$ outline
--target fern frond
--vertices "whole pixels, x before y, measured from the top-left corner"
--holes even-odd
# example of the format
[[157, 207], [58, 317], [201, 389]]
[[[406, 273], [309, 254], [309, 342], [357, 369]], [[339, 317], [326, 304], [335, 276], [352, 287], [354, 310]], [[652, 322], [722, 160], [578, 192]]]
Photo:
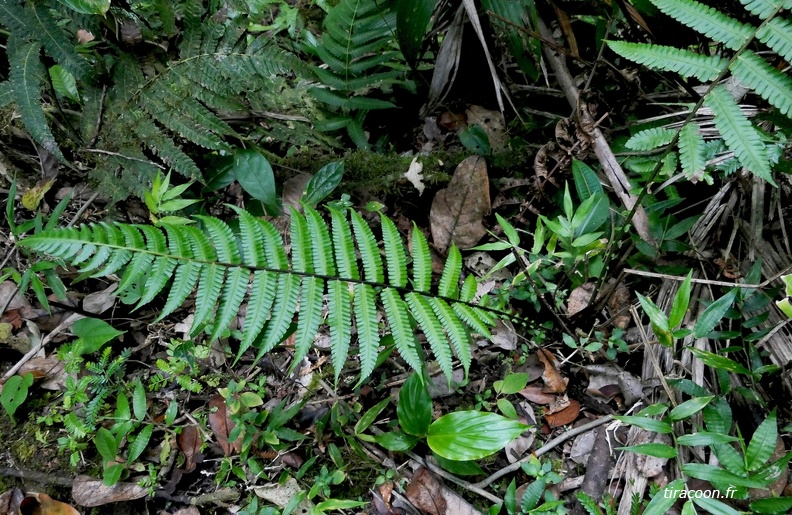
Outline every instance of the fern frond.
[[763, 20], [767, 19], [772, 14], [781, 8], [789, 9], [792, 8], [792, 2], [789, 0], [739, 0], [749, 12]]
[[771, 175], [768, 158], [765, 146], [759, 133], [742, 111], [726, 88], [720, 85], [715, 87], [705, 99], [705, 105], [711, 109], [715, 115], [714, 122], [728, 148], [733, 151], [740, 164], [753, 173], [775, 185]]
[[[460, 290], [458, 285], [462, 264], [460, 252], [452, 246], [437, 289], [432, 289], [431, 258], [426, 240], [416, 227], [413, 231], [412, 287], [403, 243], [393, 221], [381, 215], [385, 260], [384, 264], [373, 231], [358, 213], [338, 203], [329, 207], [330, 224], [324, 221], [317, 210], [304, 205], [304, 214], [291, 210], [291, 260], [286, 256], [282, 239], [274, 226], [236, 207], [239, 220], [236, 232], [227, 223], [211, 216], [196, 216], [197, 226], [164, 224], [157, 226], [104, 223], [44, 231], [22, 240], [19, 244], [78, 268], [84, 276], [104, 276], [124, 269], [119, 286], [121, 292], [134, 288], [140, 296], [136, 309], [162, 294], [167, 296], [159, 320], [173, 312], [195, 291], [195, 309], [191, 331], [192, 336], [205, 329], [211, 341], [222, 335], [247, 299], [246, 313], [237, 359], [251, 348], [257, 349], [256, 361], [282, 341], [296, 320], [293, 368], [308, 354], [319, 329], [326, 301], [331, 343], [331, 355], [337, 381], [349, 353], [353, 321], [356, 328], [362, 379], [368, 377], [376, 367], [383, 330], [389, 329], [400, 356], [414, 369], [422, 368], [423, 355], [415, 333], [413, 319], [424, 334], [443, 372], [450, 377], [454, 353], [467, 373], [470, 363], [470, 337], [467, 327], [486, 336], [497, 317], [472, 301], [476, 290], [476, 281], [469, 275]], [[384, 318], [379, 317], [379, 304], [384, 310]]]
[[792, 61], [792, 23], [786, 19], [774, 18], [761, 27], [757, 32], [757, 38], [789, 62]]
[[641, 131], [632, 136], [625, 144], [627, 148], [640, 151], [649, 151], [669, 144], [673, 139], [675, 135], [675, 131], [661, 127], [656, 127]]
[[728, 61], [717, 56], [704, 56], [690, 51], [667, 46], [619, 41], [608, 41], [608, 46], [616, 53], [639, 64], [655, 69], [675, 72], [685, 77], [694, 77], [704, 82], [714, 80], [727, 65]]
[[39, 43], [20, 39], [12, 33], [8, 39], [7, 49], [9, 58], [11, 64], [10, 77], [11, 88], [20, 114], [25, 127], [30, 134], [39, 144], [61, 160], [64, 158], [47, 123], [41, 103], [40, 94], [40, 88], [44, 78], [45, 71], [39, 57], [41, 47]]
[[731, 69], [735, 76], [744, 84], [752, 89], [772, 105], [779, 109], [782, 114], [788, 116], [792, 113], [792, 80], [785, 74], [772, 67], [763, 59], [752, 52], [746, 50], [738, 56]]
[[705, 142], [702, 136], [699, 132], [699, 126], [695, 123], [691, 122], [683, 127], [680, 133], [678, 143], [680, 160], [683, 171], [689, 177], [695, 176], [704, 170], [706, 166]]
[[650, 0], [659, 10], [683, 24], [701, 33], [733, 50], [737, 50], [745, 44], [753, 35], [754, 30], [751, 26], [743, 24], [723, 14], [716, 9], [694, 0]]

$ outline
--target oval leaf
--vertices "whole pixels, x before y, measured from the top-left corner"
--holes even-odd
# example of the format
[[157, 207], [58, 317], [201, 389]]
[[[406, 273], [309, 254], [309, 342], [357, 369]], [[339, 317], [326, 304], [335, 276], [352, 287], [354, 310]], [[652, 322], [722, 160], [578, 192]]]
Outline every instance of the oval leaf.
[[477, 460], [499, 451], [528, 428], [525, 424], [513, 421], [496, 414], [476, 411], [460, 411], [444, 415], [429, 426], [427, 443], [434, 452], [447, 459], [459, 461]]
[[421, 377], [418, 373], [413, 373], [405, 382], [400, 391], [399, 396], [399, 401], [397, 407], [397, 413], [400, 425], [403, 430], [410, 435], [421, 436], [425, 436], [431, 422], [432, 414], [432, 403], [426, 386]]
[[280, 213], [276, 191], [273, 169], [264, 155], [254, 149], [240, 149], [234, 155], [234, 160], [231, 170], [243, 189], [252, 197], [262, 202], [269, 215], [275, 215]]

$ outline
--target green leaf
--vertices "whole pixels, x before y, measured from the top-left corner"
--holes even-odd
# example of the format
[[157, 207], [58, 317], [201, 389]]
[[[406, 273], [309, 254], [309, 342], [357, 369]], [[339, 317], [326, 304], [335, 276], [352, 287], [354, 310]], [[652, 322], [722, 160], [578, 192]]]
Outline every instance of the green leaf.
[[597, 231], [608, 219], [609, 215], [609, 202], [607, 197], [603, 194], [595, 194], [588, 198], [577, 210], [572, 218], [571, 223], [574, 229], [573, 238], [577, 238]]
[[119, 331], [103, 320], [91, 318], [83, 318], [74, 323], [72, 332], [83, 340], [82, 354], [90, 354], [100, 349], [106, 343], [123, 334], [123, 331]]
[[526, 387], [529, 378], [527, 373], [510, 373], [501, 381], [496, 381], [493, 385], [496, 393], [500, 394], [509, 395], [517, 393]]
[[729, 293], [710, 304], [698, 318], [694, 327], [693, 334], [695, 338], [703, 338], [713, 330], [723, 318], [726, 313], [733, 303], [737, 294], [737, 289], [732, 289]]
[[109, 9], [110, 8], [111, 0], [57, 0], [62, 4], [79, 13], [84, 14], [98, 14], [104, 16]]
[[109, 487], [115, 485], [119, 480], [124, 470], [123, 464], [117, 463], [105, 468], [103, 472], [103, 484]]
[[428, 433], [427, 443], [434, 452], [447, 459], [459, 461], [477, 460], [499, 451], [528, 428], [525, 424], [513, 421], [496, 414], [476, 411], [458, 411], [443, 416], [430, 425]]
[[523, 494], [520, 504], [522, 512], [529, 512], [535, 508], [541, 499], [546, 487], [546, 480], [543, 478], [539, 478], [528, 485]]
[[491, 149], [488, 135], [484, 129], [477, 125], [473, 125], [460, 131], [459, 134], [460, 143], [467, 149], [479, 155], [488, 155], [491, 153]]
[[668, 484], [665, 488], [657, 492], [644, 510], [642, 515], [665, 515], [676, 502], [680, 492], [684, 490], [685, 486], [685, 482], [681, 479], [677, 479]]
[[486, 472], [478, 465], [476, 461], [459, 461], [449, 460], [440, 456], [433, 452], [433, 456], [441, 467], [451, 473], [458, 476], [467, 476], [482, 475]]
[[400, 48], [404, 57], [410, 65], [415, 66], [424, 40], [429, 22], [437, 0], [397, 0], [396, 5], [396, 30]]
[[711, 402], [714, 396], [706, 396], [704, 397], [697, 397], [684, 402], [672, 409], [668, 416], [671, 421], [680, 421], [688, 418], [701, 410]]
[[130, 445], [128, 451], [128, 456], [127, 463], [131, 464], [137, 460], [147, 448], [153, 432], [154, 426], [153, 424], [146, 424], [141, 430]]
[[503, 230], [508, 239], [509, 243], [514, 247], [519, 247], [520, 241], [519, 235], [514, 227], [505, 219], [497, 213], [495, 213], [496, 219], [499, 225]]
[[735, 437], [719, 433], [705, 432], [697, 432], [693, 433], [682, 435], [677, 438], [677, 444], [688, 446], [705, 446], [722, 444], [736, 441], [739, 440]]
[[754, 433], [745, 453], [746, 461], [746, 467], [748, 471], [755, 471], [765, 464], [769, 460], [776, 448], [778, 437], [778, 433], [775, 409], [760, 425]]
[[237, 150], [234, 155], [234, 160], [231, 170], [243, 189], [254, 198], [262, 202], [269, 215], [275, 215], [280, 213], [280, 207], [276, 191], [274, 175], [271, 165], [264, 155], [253, 148]]
[[644, 444], [640, 444], [626, 447], [623, 447], [617, 449], [655, 457], [669, 459], [677, 457], [678, 453], [676, 448], [664, 444], [654, 443], [648, 443]]
[[594, 195], [599, 194], [604, 194], [604, 189], [595, 172], [590, 167], [580, 160], [573, 159], [572, 164], [572, 172], [578, 196], [581, 202], [584, 202]]
[[631, 137], [625, 144], [627, 148], [638, 151], [647, 151], [667, 145], [671, 142], [676, 134], [676, 132], [672, 130], [660, 127], [656, 127], [641, 131]]
[[310, 205], [314, 206], [333, 192], [340, 182], [344, 173], [344, 161], [332, 162], [324, 166], [311, 178], [306, 186], [304, 196], [304, 201]]
[[110, 431], [104, 427], [100, 427], [97, 432], [94, 438], [94, 442], [99, 452], [103, 459], [104, 463], [115, 461], [118, 450], [116, 439]]
[[764, 143], [758, 131], [742, 111], [739, 106], [725, 87], [720, 85], [715, 87], [705, 99], [705, 105], [711, 109], [715, 115], [714, 122], [728, 148], [733, 151], [740, 164], [756, 175], [772, 184], [776, 185], [772, 178], [769, 159]]
[[367, 505], [368, 502], [339, 499], [328, 499], [321, 502], [316, 505], [316, 510], [320, 513], [334, 512], [342, 510], [346, 510]]
[[687, 349], [695, 356], [707, 365], [718, 370], [723, 370], [736, 373], [750, 375], [750, 371], [740, 364], [726, 357], [696, 348], [691, 347]]
[[637, 294], [640, 304], [649, 317], [652, 328], [661, 344], [670, 347], [673, 345], [673, 338], [670, 330], [668, 318], [665, 315], [654, 302], [640, 294]]
[[688, 177], [692, 177], [704, 171], [706, 164], [706, 149], [704, 139], [700, 132], [700, 128], [697, 123], [691, 122], [684, 126], [680, 133], [678, 142], [680, 161], [684, 172]]
[[404, 452], [413, 448], [419, 440], [415, 436], [409, 435], [399, 432], [388, 432], [380, 434], [374, 436], [374, 440], [380, 445], [389, 450], [397, 452]]
[[750, 488], [764, 488], [765, 484], [758, 481], [736, 475], [718, 467], [710, 465], [698, 463], [689, 463], [682, 466], [682, 472], [687, 475], [694, 478], [701, 479], [714, 483], [727, 484], [727, 485]]
[[0, 403], [8, 414], [12, 421], [14, 421], [13, 415], [16, 411], [24, 402], [27, 397], [29, 388], [33, 383], [34, 378], [32, 373], [28, 373], [23, 376], [15, 375], [9, 378], [3, 386], [2, 394], [0, 392]]
[[778, 514], [789, 513], [792, 509], [792, 497], [777, 497], [775, 498], [767, 498], [754, 501], [750, 503], [750, 508], [752, 513], [761, 514]]
[[355, 425], [354, 430], [356, 434], [362, 433], [371, 425], [390, 402], [390, 397], [383, 400], [365, 412], [358, 422]]
[[133, 392], [133, 410], [135, 417], [138, 421], [143, 421], [147, 411], [147, 404], [145, 390], [140, 380], [138, 379], [135, 384]]
[[670, 330], [676, 329], [682, 322], [687, 311], [690, 299], [692, 275], [692, 269], [682, 283], [675, 296], [669, 317], [669, 321], [668, 325]]
[[653, 69], [675, 72], [687, 78], [694, 77], [704, 82], [714, 80], [727, 65], [728, 61], [717, 56], [705, 56], [697, 53], [668, 46], [620, 41], [607, 41], [608, 46], [616, 53], [639, 64], [643, 64]]
[[662, 421], [640, 416], [615, 416], [614, 418], [628, 424], [650, 431], [662, 434], [668, 434], [672, 432], [673, 428], [668, 422]]
[[432, 402], [425, 384], [420, 373], [413, 372], [401, 388], [399, 394], [399, 400], [397, 406], [397, 413], [400, 426], [405, 433], [417, 436], [425, 436], [431, 422], [432, 414]]
[[720, 515], [741, 515], [745, 512], [739, 511], [724, 503], [714, 498], [702, 497], [695, 496], [697, 497], [693, 497], [693, 502], [700, 507], [704, 509], [708, 513]]
[[76, 81], [73, 75], [60, 65], [54, 65], [48, 69], [53, 88], [57, 93], [69, 99], [79, 103], [80, 101], [79, 93], [77, 89]]

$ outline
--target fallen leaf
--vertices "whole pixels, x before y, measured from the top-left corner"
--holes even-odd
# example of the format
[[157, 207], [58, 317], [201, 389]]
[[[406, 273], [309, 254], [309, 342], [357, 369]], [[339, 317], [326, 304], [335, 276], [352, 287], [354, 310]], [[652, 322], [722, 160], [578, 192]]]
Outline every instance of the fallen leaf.
[[115, 304], [117, 297], [114, 293], [118, 287], [118, 283], [114, 283], [103, 290], [86, 295], [83, 301], [83, 309], [89, 313], [100, 314], [109, 309]]
[[448, 512], [443, 492], [443, 484], [436, 478], [424, 467], [420, 467], [413, 475], [410, 483], [405, 491], [405, 495], [410, 502], [417, 508], [423, 512], [432, 515], [444, 515]]
[[536, 404], [549, 405], [555, 401], [555, 396], [544, 392], [543, 387], [533, 386], [529, 386], [518, 392], [528, 400]]
[[301, 211], [300, 201], [304, 195], [305, 189], [312, 176], [311, 174], [301, 173], [284, 182], [282, 197], [282, 203], [284, 212], [288, 213], [288, 207], [292, 207], [297, 210]]
[[506, 149], [508, 138], [505, 121], [503, 115], [500, 111], [490, 110], [477, 105], [471, 105], [466, 111], [467, 125], [477, 125], [483, 128], [488, 137], [490, 146], [493, 151], [496, 152]]
[[568, 382], [568, 378], [563, 378], [556, 366], [556, 361], [552, 353], [545, 349], [541, 349], [537, 352], [537, 356], [544, 366], [544, 370], [542, 376], [543, 381], [545, 385], [544, 391], [547, 393], [562, 393], [566, 391]]
[[77, 32], [77, 36], [78, 44], [84, 44], [91, 41], [95, 39], [94, 35], [91, 32], [84, 29], [79, 29]]
[[299, 469], [303, 465], [305, 460], [298, 454], [294, 452], [289, 452], [280, 456], [281, 463], [294, 469]]
[[475, 246], [487, 232], [481, 221], [490, 208], [489, 184], [485, 159], [479, 156], [471, 156], [460, 163], [447, 187], [437, 193], [432, 203], [430, 214], [431, 231], [434, 244], [441, 253], [445, 253], [452, 243], [463, 249]]
[[580, 411], [580, 403], [575, 400], [569, 400], [569, 405], [563, 409], [554, 413], [546, 413], [544, 417], [550, 427], [553, 428], [569, 424], [576, 420]]
[[[290, 477], [284, 484], [274, 484], [272, 483], [261, 486], [256, 486], [252, 488], [256, 495], [282, 508], [286, 506], [291, 500], [301, 492], [301, 488], [294, 477]], [[309, 499], [305, 499], [294, 509], [293, 513], [309, 513], [313, 511], [314, 505]]]
[[53, 499], [48, 495], [43, 493], [30, 493], [21, 501], [20, 506], [19, 513], [23, 515], [80, 515], [78, 511], [70, 505]]
[[631, 298], [629, 289], [623, 284], [619, 284], [614, 292], [608, 300], [609, 313], [613, 317], [612, 325], [624, 329], [629, 325], [631, 318], [629, 311]]
[[570, 293], [567, 305], [567, 315], [570, 317], [582, 311], [590, 304], [596, 284], [588, 282], [577, 287]]
[[210, 408], [218, 408], [214, 411], [209, 413], [208, 417], [209, 425], [213, 432], [225, 456], [229, 456], [240, 451], [242, 442], [241, 438], [236, 440], [233, 444], [229, 443], [228, 436], [235, 426], [229, 417], [226, 406], [226, 400], [219, 394], [215, 394], [209, 401], [207, 405]]
[[24, 494], [18, 487], [14, 487], [0, 494], [0, 515], [17, 515], [19, 512], [19, 508], [21, 503], [24, 498]]
[[200, 433], [195, 425], [190, 425], [183, 428], [181, 432], [177, 437], [177, 444], [179, 448], [185, 456], [184, 471], [188, 473], [194, 471], [197, 463], [203, 460], [199, 451], [202, 444], [202, 439]]
[[180, 509], [172, 513], [174, 514], [171, 515], [201, 515], [201, 513], [198, 509], [198, 508], [194, 506], [190, 506], [190, 507]]
[[58, 356], [54, 353], [46, 357], [34, 357], [27, 362], [19, 369], [18, 374], [23, 376], [28, 373], [32, 373], [35, 379], [45, 379], [40, 385], [44, 389], [56, 391], [64, 391], [66, 382], [65, 366], [63, 362], [56, 357]]
[[30, 307], [30, 303], [26, 300], [15, 283], [9, 280], [1, 283], [0, 286], [0, 309], [12, 310], [24, 307]]
[[425, 188], [423, 181], [423, 174], [422, 176], [423, 165], [416, 155], [413, 159], [407, 171], [404, 176], [418, 191], [420, 196], [423, 192]]
[[56, 179], [51, 179], [49, 180], [41, 180], [33, 187], [28, 190], [22, 197], [21, 204], [27, 209], [34, 212], [38, 207], [45, 194], [47, 193], [54, 183]]
[[72, 488], [72, 497], [76, 503], [82, 506], [91, 507], [99, 506], [107, 504], [138, 499], [144, 497], [148, 494], [148, 489], [140, 486], [134, 483], [123, 482], [119, 482], [112, 486], [106, 486], [101, 479], [96, 479], [89, 476], [82, 475], [75, 478]]
[[493, 329], [492, 327], [490, 342], [494, 345], [505, 350], [515, 350], [517, 346], [518, 336], [513, 324], [507, 320], [501, 320], [499, 319]]
[[464, 114], [458, 113], [452, 113], [448, 111], [444, 111], [440, 116], [437, 122], [439, 125], [449, 130], [456, 131], [465, 128], [467, 125]]

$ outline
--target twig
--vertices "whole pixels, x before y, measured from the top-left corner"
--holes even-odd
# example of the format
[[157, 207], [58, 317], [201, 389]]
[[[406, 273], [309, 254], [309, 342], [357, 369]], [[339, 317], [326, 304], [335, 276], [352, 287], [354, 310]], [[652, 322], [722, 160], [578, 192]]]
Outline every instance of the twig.
[[533, 453], [510, 465], [494, 473], [487, 478], [470, 486], [478, 488], [483, 488], [504, 476], [519, 469], [523, 463], [529, 461], [532, 456], [538, 457], [548, 452], [560, 444], [571, 438], [611, 421], [614, 417], [611, 415], [607, 415], [593, 421], [568, 431], [550, 441]]
[[31, 359], [50, 341], [63, 330], [85, 316], [75, 313], [67, 318], [56, 327], [36, 345], [29, 351], [10, 369], [5, 373], [1, 381], [4, 382], [12, 376], [26, 363]]
[[68, 228], [74, 225], [98, 196], [99, 195], [98, 191], [92, 194], [86, 202], [82, 205], [73, 218], [67, 225]]
[[[748, 289], [762, 289], [792, 269], [792, 264], [785, 268], [771, 277], [761, 283], [755, 284], [731, 282], [695, 278], [691, 278], [691, 282], [716, 286], [732, 287], [736, 287]], [[657, 278], [672, 280], [680, 282], [684, 281], [687, 277], [630, 269], [625, 269], [624, 273], [635, 275]]]
[[19, 469], [7, 467], [2, 467], [0, 470], [0, 476], [16, 477], [22, 479], [44, 484], [52, 484], [67, 487], [71, 487], [74, 481], [70, 478], [27, 469]]
[[118, 153], [104, 150], [100, 149], [92, 149], [82, 149], [83, 152], [100, 154], [107, 155], [129, 160], [136, 161], [152, 165], [157, 167], [162, 170], [166, 169], [165, 167], [155, 162], [148, 160], [125, 155]]

